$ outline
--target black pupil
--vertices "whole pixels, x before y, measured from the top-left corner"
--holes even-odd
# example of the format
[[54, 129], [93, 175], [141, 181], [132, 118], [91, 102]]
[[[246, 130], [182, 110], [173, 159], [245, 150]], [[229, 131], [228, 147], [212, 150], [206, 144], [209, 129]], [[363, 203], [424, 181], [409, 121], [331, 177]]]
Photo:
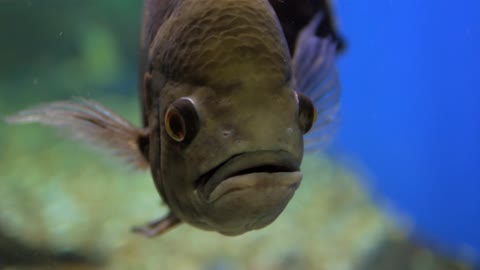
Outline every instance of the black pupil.
[[180, 139], [182, 139], [184, 136], [184, 125], [182, 117], [180, 116], [178, 112], [173, 112], [170, 119], [170, 126], [172, 133]]

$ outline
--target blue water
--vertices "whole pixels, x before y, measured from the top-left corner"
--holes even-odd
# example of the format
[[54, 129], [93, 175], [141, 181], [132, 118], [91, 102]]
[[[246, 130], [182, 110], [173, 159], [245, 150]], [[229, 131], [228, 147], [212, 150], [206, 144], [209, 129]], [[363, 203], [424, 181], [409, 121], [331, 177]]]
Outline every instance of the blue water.
[[480, 2], [474, 0], [457, 2], [441, 0], [375, 0], [369, 1], [343, 0], [337, 2], [337, 11], [340, 18], [340, 28], [348, 38], [350, 45], [345, 55], [340, 61], [340, 69], [343, 82], [343, 123], [337, 142], [341, 149], [350, 153], [363, 162], [372, 176], [376, 194], [391, 201], [396, 209], [408, 215], [414, 221], [416, 234], [428, 242], [453, 251], [460, 251], [466, 244], [480, 254], [480, 69]]

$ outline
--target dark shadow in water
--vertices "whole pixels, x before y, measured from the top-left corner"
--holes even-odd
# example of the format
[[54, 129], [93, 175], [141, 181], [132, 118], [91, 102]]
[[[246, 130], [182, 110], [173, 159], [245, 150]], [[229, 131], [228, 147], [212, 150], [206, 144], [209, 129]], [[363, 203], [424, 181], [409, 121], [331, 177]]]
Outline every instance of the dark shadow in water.
[[269, 0], [276, 12], [282, 25], [291, 54], [293, 53], [296, 40], [299, 33], [311, 20], [319, 11], [323, 14], [324, 18], [318, 27], [316, 33], [318, 36], [323, 37], [331, 36], [337, 43], [337, 51], [340, 53], [344, 51], [346, 46], [346, 43], [342, 36], [338, 33], [336, 26], [336, 18], [329, 0], [298, 0], [294, 1], [278, 0]]
[[54, 265], [60, 266], [65, 265], [101, 266], [105, 261], [99, 256], [91, 256], [84, 254], [81, 252], [72, 251], [66, 252], [57, 252], [48, 248], [38, 247], [33, 247], [26, 244], [11, 236], [7, 235], [0, 229], [0, 269], [4, 269], [8, 266], [31, 266]]

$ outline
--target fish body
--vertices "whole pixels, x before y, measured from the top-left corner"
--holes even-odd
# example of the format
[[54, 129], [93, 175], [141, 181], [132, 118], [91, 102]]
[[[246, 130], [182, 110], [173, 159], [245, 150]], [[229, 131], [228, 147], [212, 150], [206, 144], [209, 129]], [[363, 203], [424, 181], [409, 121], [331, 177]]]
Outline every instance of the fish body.
[[[223, 203], [228, 197], [212, 203], [205, 201], [209, 192], [202, 194], [202, 184], [200, 178], [214, 168], [228, 160], [236, 167], [234, 156], [242, 163], [244, 159], [257, 159], [256, 154], [272, 161], [256, 162], [241, 169], [258, 166], [292, 166], [291, 171], [298, 171], [303, 152], [302, 133], [298, 124], [297, 103], [292, 88], [290, 59], [285, 40], [273, 10], [266, 0], [185, 0], [172, 3], [175, 7], [166, 16], [148, 47], [147, 65], [151, 68], [147, 76], [151, 76], [145, 90], [147, 104], [145, 110], [148, 126], [153, 128], [150, 134], [151, 149], [149, 157], [155, 181], [166, 202], [180, 219], [205, 229], [213, 229], [226, 234], [234, 234], [242, 227], [256, 228], [270, 222], [271, 216], [265, 217], [265, 221], [245, 218], [249, 216], [258, 216], [259, 208], [284, 207], [287, 200], [293, 194], [294, 188], [281, 186], [269, 193], [270, 201], [261, 202], [265, 194], [254, 192], [248, 196], [234, 196], [235, 202]], [[202, 127], [187, 149], [183, 143], [172, 142], [157, 120], [166, 113], [169, 105], [182, 98], [188, 98], [194, 102]], [[276, 160], [279, 153], [283, 153], [288, 161]], [[231, 188], [243, 188], [241, 183]], [[296, 187], [297, 182], [286, 182]], [[268, 185], [269, 180], [260, 179]], [[235, 204], [245, 205], [249, 207], [240, 207]], [[183, 169], [163, 169], [178, 167]], [[274, 189], [273, 185], [264, 189]], [[282, 210], [272, 209], [276, 213]]]
[[[84, 100], [77, 102], [55, 102], [22, 112], [8, 119], [12, 122], [22, 123], [37, 122], [70, 130], [73, 135], [111, 148], [141, 167], [150, 167], [157, 190], [170, 209], [169, 216], [134, 229], [151, 236], [161, 233], [181, 222], [185, 222], [202, 229], [215, 231], [227, 235], [237, 235], [267, 226], [277, 218], [289, 202], [302, 179], [300, 168], [304, 152], [304, 134], [310, 131], [314, 142], [323, 137], [323, 129], [334, 119], [339, 103], [339, 85], [334, 63], [336, 47], [333, 37], [321, 38], [316, 33], [324, 18], [320, 12], [300, 32], [292, 32], [297, 41], [290, 49], [274, 5], [266, 0], [146, 0], [142, 27], [140, 73], [141, 82], [140, 91], [144, 128], [137, 128], [96, 102]], [[294, 56], [289, 53], [292, 47]]]

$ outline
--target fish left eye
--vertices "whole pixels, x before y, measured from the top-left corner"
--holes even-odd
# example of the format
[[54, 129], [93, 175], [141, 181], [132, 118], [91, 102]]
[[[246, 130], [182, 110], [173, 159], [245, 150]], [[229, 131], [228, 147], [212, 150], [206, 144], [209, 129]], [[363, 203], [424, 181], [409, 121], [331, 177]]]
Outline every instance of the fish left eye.
[[187, 143], [193, 140], [198, 131], [199, 121], [198, 115], [194, 105], [190, 99], [186, 98], [182, 98], [177, 100], [169, 106], [165, 115], [165, 129], [167, 133], [174, 141]]
[[301, 93], [297, 93], [299, 116], [300, 127], [304, 134], [311, 130], [317, 119], [317, 111], [311, 99], [307, 96]]

